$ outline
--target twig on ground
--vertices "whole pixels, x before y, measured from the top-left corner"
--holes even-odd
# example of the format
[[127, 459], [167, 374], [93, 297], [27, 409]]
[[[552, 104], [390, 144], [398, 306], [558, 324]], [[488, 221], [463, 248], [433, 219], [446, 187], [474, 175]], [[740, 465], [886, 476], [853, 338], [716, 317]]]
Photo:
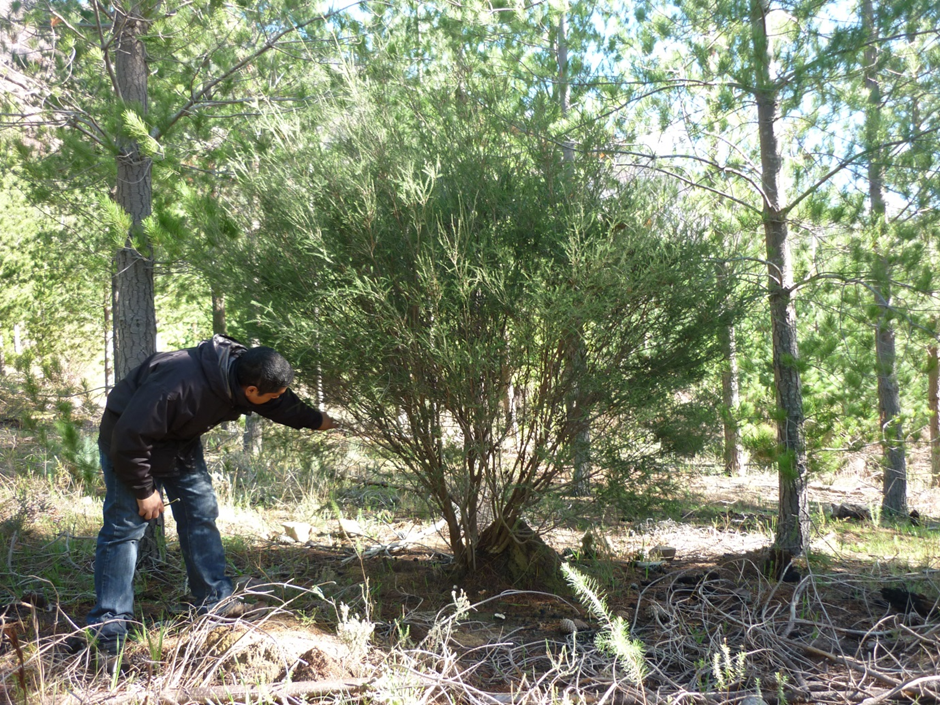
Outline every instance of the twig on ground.
[[[859, 705], [876, 705], [897, 695], [906, 691], [913, 690], [928, 683], [940, 682], [940, 675], [935, 675], [931, 676], [925, 676], [908, 681], [900, 684], [891, 690], [881, 694], [881, 695], [863, 700]], [[939, 696], [928, 690], [928, 694], [935, 699]]]
[[350, 679], [338, 681], [305, 681], [264, 685], [226, 685], [192, 688], [166, 689], [150, 692], [145, 690], [111, 695], [95, 698], [83, 698], [73, 694], [65, 698], [60, 694], [53, 700], [56, 705], [86, 704], [103, 705], [122, 705], [144, 701], [174, 705], [185, 703], [201, 703], [251, 701], [268, 701], [290, 697], [335, 695], [340, 694], [360, 694], [366, 691], [373, 679]]

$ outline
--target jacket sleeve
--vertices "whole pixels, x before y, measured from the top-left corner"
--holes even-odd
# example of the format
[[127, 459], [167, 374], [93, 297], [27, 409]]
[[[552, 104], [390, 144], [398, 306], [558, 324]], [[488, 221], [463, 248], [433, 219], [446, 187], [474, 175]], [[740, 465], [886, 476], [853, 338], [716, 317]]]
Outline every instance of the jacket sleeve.
[[144, 499], [153, 494], [155, 487], [152, 471], [152, 460], [154, 445], [166, 438], [178, 400], [164, 395], [149, 395], [139, 390], [132, 398], [114, 427], [111, 442], [111, 457], [117, 477], [127, 485], [137, 499]]
[[296, 429], [319, 429], [323, 422], [323, 416], [320, 411], [306, 404], [293, 391], [289, 389], [279, 397], [264, 404], [254, 406], [251, 410], [277, 423]]

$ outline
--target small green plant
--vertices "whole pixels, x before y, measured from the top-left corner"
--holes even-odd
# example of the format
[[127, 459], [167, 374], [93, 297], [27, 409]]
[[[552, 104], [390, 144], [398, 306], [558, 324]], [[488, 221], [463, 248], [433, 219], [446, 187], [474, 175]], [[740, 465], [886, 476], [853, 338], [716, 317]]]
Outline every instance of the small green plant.
[[58, 405], [59, 417], [54, 423], [60, 439], [60, 463], [80, 488], [87, 488], [92, 486], [97, 482], [99, 475], [99, 464], [97, 444], [93, 437], [82, 433], [81, 429], [73, 416], [73, 409], [71, 403], [63, 402]]
[[163, 649], [164, 639], [167, 632], [167, 627], [161, 623], [153, 630], [142, 628], [144, 638], [147, 644], [151, 670], [156, 671], [163, 660]]
[[125, 654], [126, 642], [120, 644], [116, 655], [114, 657], [101, 655], [109, 663], [113, 658], [113, 662], [107, 664], [107, 671], [110, 675], [110, 687], [112, 691], [116, 690], [120, 681], [121, 675], [121, 667], [125, 658]]
[[411, 641], [410, 626], [401, 622], [397, 618], [394, 622], [394, 626], [396, 635], [396, 643], [406, 648], [414, 643]]
[[712, 670], [718, 690], [727, 690], [744, 679], [746, 671], [745, 667], [746, 655], [745, 651], [739, 652], [736, 656], [732, 656], [730, 648], [725, 640], [718, 651], [712, 655]]
[[703, 692], [711, 690], [711, 684], [707, 677], [707, 673], [709, 669], [705, 658], [699, 658], [694, 661], [696, 672], [696, 678], [698, 685], [698, 689]]
[[350, 612], [350, 606], [342, 602], [337, 609], [337, 635], [350, 651], [350, 658], [354, 663], [363, 661], [368, 652], [371, 639], [375, 629], [375, 624], [371, 619], [371, 604], [369, 600], [368, 579], [360, 586], [365, 607], [363, 616]]
[[446, 618], [438, 617], [428, 635], [428, 640], [431, 645], [443, 647], [448, 643], [456, 625], [463, 621], [472, 608], [469, 599], [463, 590], [452, 589], [452, 605], [455, 611]]
[[872, 519], [872, 523], [876, 526], [881, 525], [882, 517], [882, 509], [881, 504], [876, 502], [871, 502], [868, 506], [870, 514]]
[[603, 625], [595, 639], [595, 643], [598, 649], [613, 656], [626, 670], [628, 679], [634, 683], [639, 684], [644, 680], [646, 668], [643, 646], [641, 642], [632, 638], [629, 631], [629, 626], [622, 617], [611, 615], [604, 596], [595, 580], [581, 573], [566, 562], [560, 566], [565, 579], [572, 588], [578, 598], [593, 616]]
[[367, 654], [370, 641], [376, 625], [367, 618], [356, 614], [350, 614], [350, 606], [341, 602], [339, 610], [339, 621], [337, 627], [337, 634], [350, 650], [352, 660], [360, 660]]
[[763, 469], [772, 468], [778, 460], [779, 450], [776, 434], [776, 428], [768, 423], [747, 424], [742, 428], [741, 441], [750, 458], [750, 462]]
[[576, 634], [571, 634], [571, 649], [569, 650], [568, 646], [563, 646], [557, 655], [550, 651], [546, 653], [548, 659], [551, 665], [551, 671], [559, 676], [563, 678], [571, 676], [577, 673], [581, 667], [581, 660], [577, 655], [577, 643]]
[[789, 677], [785, 674], [779, 671], [775, 673], [775, 678], [777, 686], [777, 693], [778, 702], [786, 702], [786, 698], [785, 687], [789, 680]]

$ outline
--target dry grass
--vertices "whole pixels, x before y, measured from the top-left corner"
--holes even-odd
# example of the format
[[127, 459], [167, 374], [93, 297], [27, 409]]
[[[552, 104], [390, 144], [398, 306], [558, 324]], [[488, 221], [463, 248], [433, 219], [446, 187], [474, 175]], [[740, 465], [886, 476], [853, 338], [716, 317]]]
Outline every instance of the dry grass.
[[[922, 527], [885, 527], [831, 520], [823, 508], [840, 501], [877, 507], [880, 489], [874, 468], [863, 462], [810, 486], [816, 535], [810, 559], [800, 561], [798, 581], [781, 583], [765, 575], [762, 552], [773, 535], [776, 477], [759, 473], [743, 478], [691, 475], [683, 514], [632, 521], [595, 519], [595, 557], [582, 551], [585, 526], [560, 524], [546, 537], [605, 590], [612, 617], [622, 617], [645, 648], [646, 675], [639, 685], [628, 678], [616, 655], [598, 648], [593, 638], [603, 627], [573, 597], [509, 590], [487, 576], [470, 576], [456, 591], [447, 571], [446, 541], [432, 534], [406, 550], [365, 552], [430, 524], [417, 518], [414, 499], [393, 488], [362, 484], [374, 468], [357, 449], [307, 452], [327, 461], [295, 463], [276, 448], [261, 463], [230, 457], [223, 441], [212, 451], [224, 505], [220, 522], [235, 575], [259, 579], [244, 597], [255, 606], [255, 621], [220, 625], [185, 611], [182, 571], [170, 521], [168, 558], [139, 582], [140, 625], [115, 676], [98, 669], [93, 648], [66, 653], [67, 639], [80, 635], [84, 615], [91, 606], [93, 547], [101, 499], [42, 469], [56, 464], [18, 430], [5, 428], [0, 469], [0, 594], [9, 605], [0, 652], [0, 702], [305, 702], [472, 703], [734, 703], [759, 693], [766, 702], [862, 703], [932, 701], [940, 698], [940, 618], [898, 613], [881, 599], [880, 588], [893, 585], [940, 597], [940, 491], [929, 487], [912, 462], [911, 505], [922, 514]], [[280, 524], [286, 520], [311, 522], [314, 531], [308, 544], [282, 544]], [[660, 565], [645, 560], [652, 547], [664, 544], [676, 548], [676, 560]], [[337, 527], [336, 512], [360, 520], [363, 535], [351, 536]], [[583, 622], [573, 634], [565, 624]], [[28, 604], [30, 594], [47, 601]]]

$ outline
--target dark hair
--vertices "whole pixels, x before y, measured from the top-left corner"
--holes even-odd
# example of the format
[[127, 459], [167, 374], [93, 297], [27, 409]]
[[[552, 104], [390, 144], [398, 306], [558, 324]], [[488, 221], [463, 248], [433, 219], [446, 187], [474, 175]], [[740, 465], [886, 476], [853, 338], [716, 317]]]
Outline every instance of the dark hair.
[[267, 394], [276, 392], [290, 385], [294, 378], [294, 372], [289, 362], [275, 350], [269, 347], [260, 346], [248, 349], [237, 358], [237, 364], [235, 373], [238, 384], [243, 387], [256, 386], [259, 394]]

